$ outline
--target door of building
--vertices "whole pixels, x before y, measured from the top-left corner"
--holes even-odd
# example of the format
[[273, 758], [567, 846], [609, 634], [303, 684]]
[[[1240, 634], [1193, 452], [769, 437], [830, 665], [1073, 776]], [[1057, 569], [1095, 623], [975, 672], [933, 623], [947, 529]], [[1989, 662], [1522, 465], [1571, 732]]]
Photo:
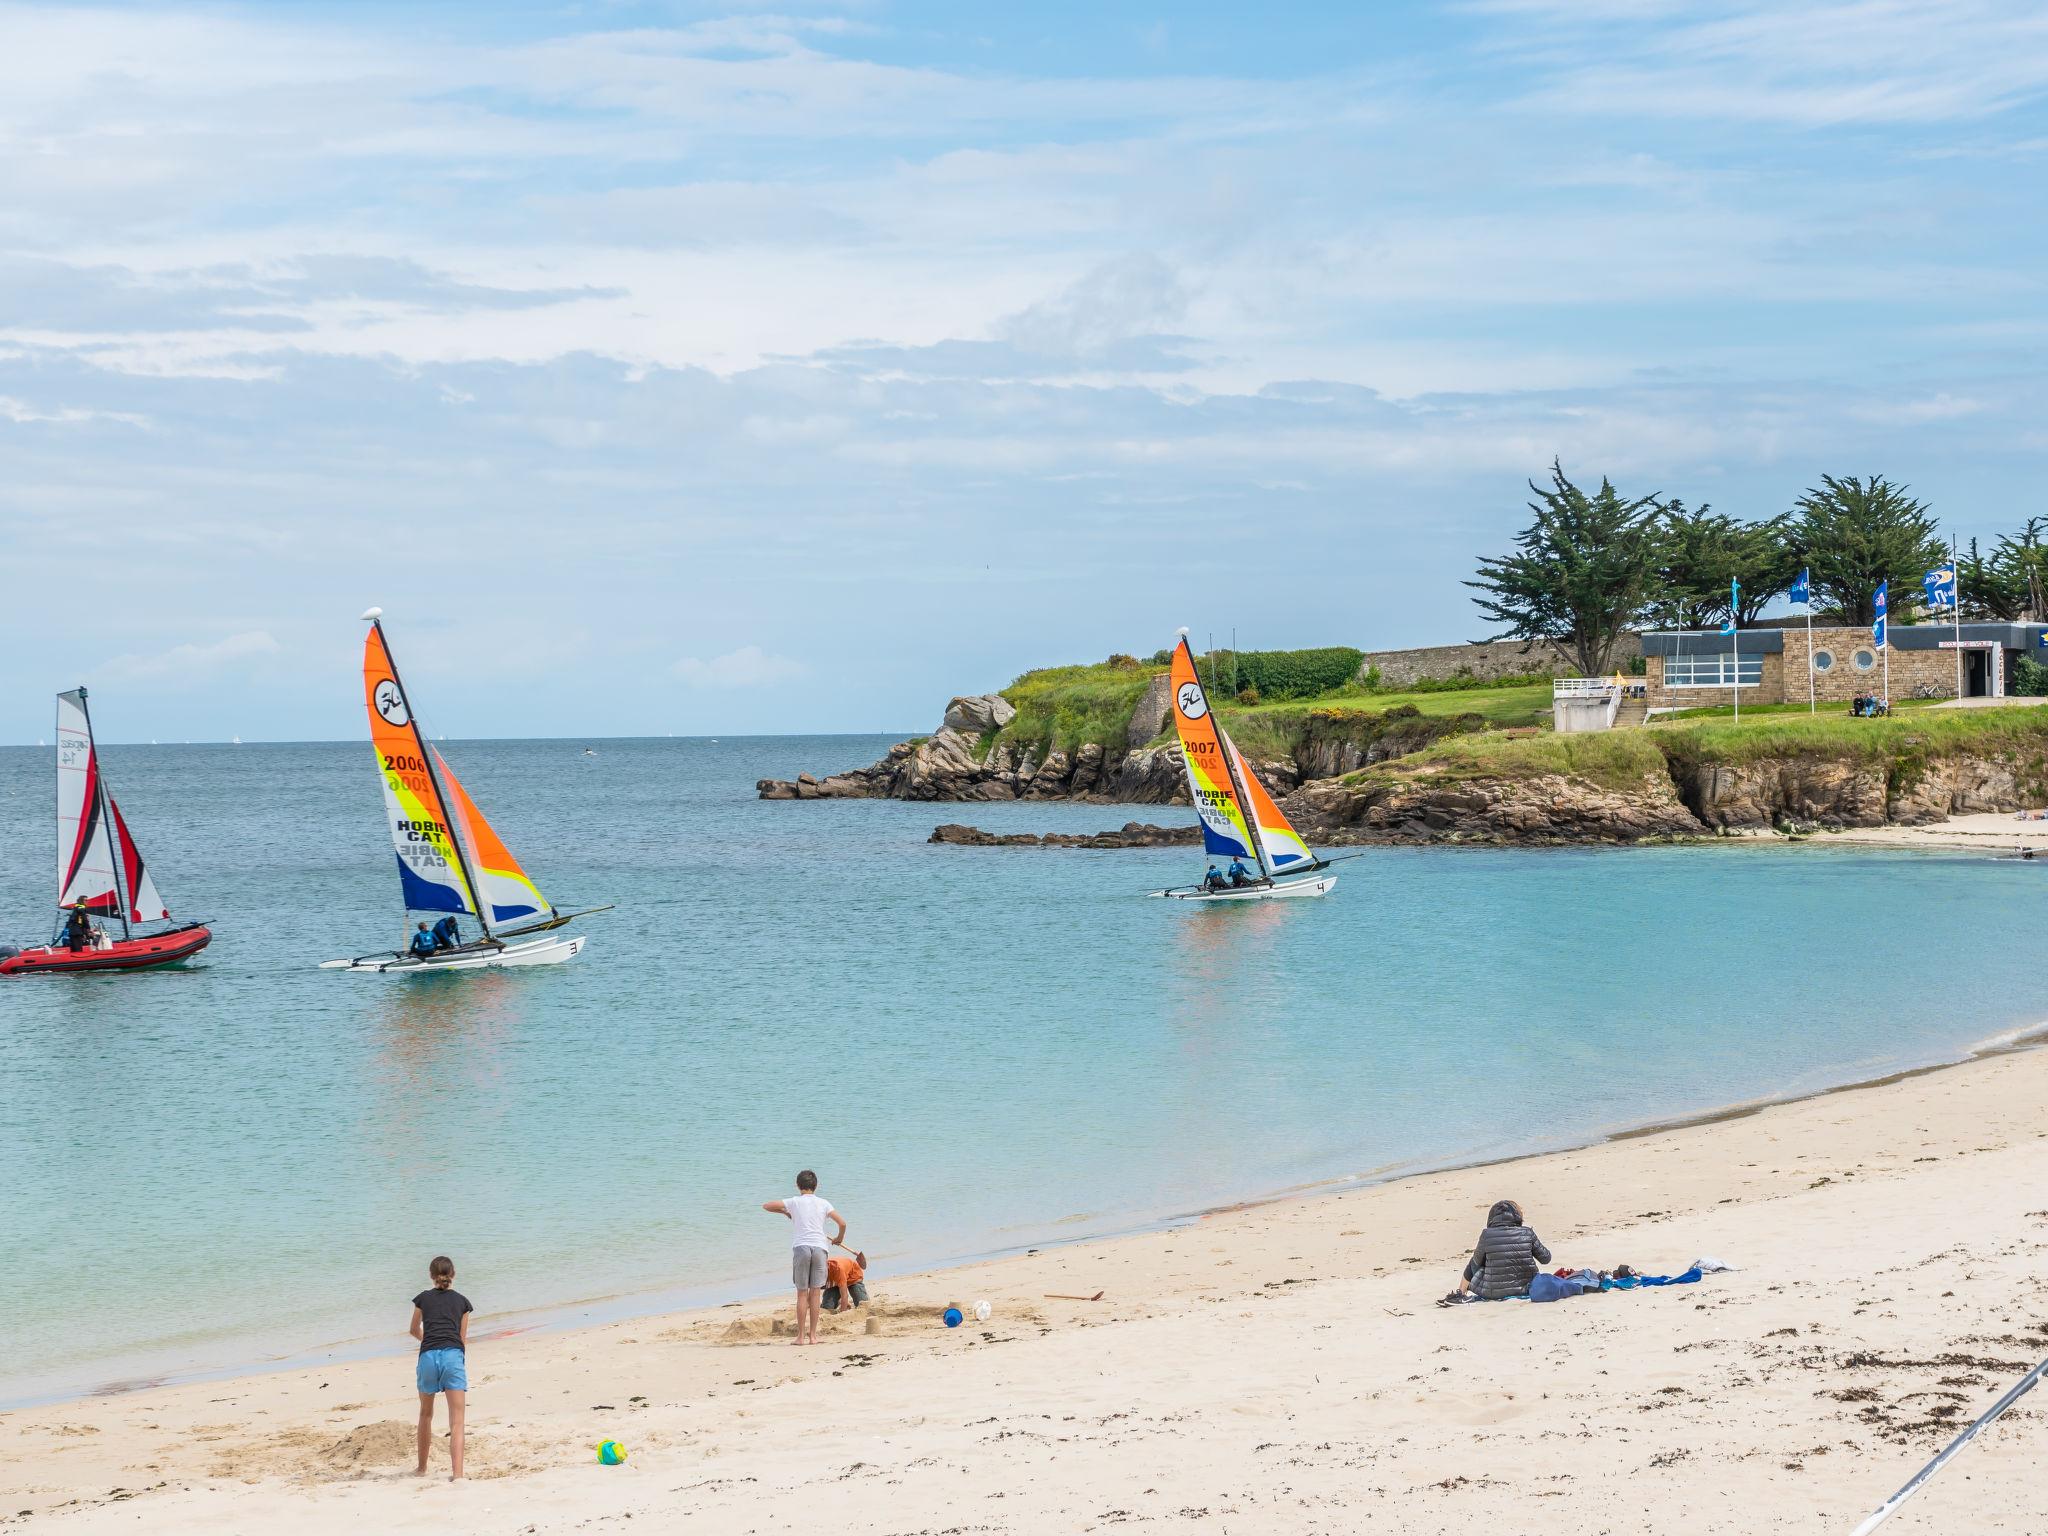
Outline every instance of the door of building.
[[1965, 692], [1968, 697], [1982, 697], [1990, 694], [1990, 653], [1983, 649], [1974, 649], [1966, 652]]

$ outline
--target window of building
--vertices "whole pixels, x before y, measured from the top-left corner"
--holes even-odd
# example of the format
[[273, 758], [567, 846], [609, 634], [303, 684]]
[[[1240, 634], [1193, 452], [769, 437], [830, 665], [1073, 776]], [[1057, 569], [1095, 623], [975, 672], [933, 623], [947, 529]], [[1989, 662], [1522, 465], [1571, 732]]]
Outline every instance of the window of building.
[[1829, 650], [1821, 649], [1813, 653], [1812, 664], [1814, 671], [1824, 673], [1829, 671], [1835, 666], [1835, 658]]
[[[1669, 688], [1724, 688], [1736, 685], [1737, 658], [1725, 654], [1666, 657], [1664, 667], [1664, 685]], [[1739, 660], [1739, 687], [1757, 687], [1762, 682], [1763, 660], [1762, 655], [1740, 655]]]
[[1857, 671], [1868, 672], [1877, 666], [1877, 658], [1874, 652], [1868, 649], [1859, 649], [1853, 654], [1852, 663]]

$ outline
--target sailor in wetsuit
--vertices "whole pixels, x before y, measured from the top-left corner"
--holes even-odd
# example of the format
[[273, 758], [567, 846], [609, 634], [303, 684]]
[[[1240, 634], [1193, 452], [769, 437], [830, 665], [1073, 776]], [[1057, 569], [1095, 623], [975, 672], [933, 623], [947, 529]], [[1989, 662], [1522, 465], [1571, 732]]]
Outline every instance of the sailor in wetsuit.
[[1249, 871], [1239, 858], [1233, 858], [1228, 871], [1229, 883], [1235, 887], [1241, 887], [1253, 883]]
[[433, 928], [432, 935], [436, 949], [445, 951], [459, 948], [461, 943], [457, 920], [452, 914], [440, 920]]
[[410, 954], [419, 959], [431, 958], [439, 948], [426, 922], [422, 921], [417, 924], [417, 930], [410, 941], [409, 950]]
[[1216, 864], [1212, 862], [1209, 867], [1203, 883], [1205, 888], [1211, 890], [1219, 890], [1226, 887], [1226, 879]]
[[74, 953], [80, 952], [92, 947], [92, 925], [84, 900], [75, 903], [68, 916], [64, 931], [64, 940], [67, 948]]

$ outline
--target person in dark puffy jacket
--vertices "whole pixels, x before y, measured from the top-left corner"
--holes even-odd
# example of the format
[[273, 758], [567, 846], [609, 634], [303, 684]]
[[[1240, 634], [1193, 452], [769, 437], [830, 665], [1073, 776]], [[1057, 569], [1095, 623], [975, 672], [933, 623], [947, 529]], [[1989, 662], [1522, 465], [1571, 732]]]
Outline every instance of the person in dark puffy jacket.
[[1525, 1220], [1520, 1206], [1512, 1200], [1496, 1201], [1460, 1280], [1459, 1295], [1469, 1291], [1485, 1301], [1525, 1295], [1542, 1265], [1550, 1264], [1553, 1256]]

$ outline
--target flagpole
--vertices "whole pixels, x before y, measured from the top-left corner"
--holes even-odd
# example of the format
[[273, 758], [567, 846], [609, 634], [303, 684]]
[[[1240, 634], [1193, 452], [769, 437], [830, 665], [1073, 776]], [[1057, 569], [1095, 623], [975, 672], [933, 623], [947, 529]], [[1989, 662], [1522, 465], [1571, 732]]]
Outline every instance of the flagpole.
[[1816, 672], [1814, 664], [1813, 637], [1813, 608], [1810, 592], [1810, 574], [1807, 579], [1806, 619], [1808, 642], [1808, 658], [1810, 715], [1817, 713]]
[[1952, 602], [1954, 617], [1956, 647], [1957, 681], [1956, 697], [1960, 701], [1964, 695], [1964, 672], [1960, 630], [1960, 565], [1958, 547], [1953, 539], [1951, 548]]
[[1731, 642], [1731, 660], [1733, 667], [1734, 720], [1739, 725], [1740, 709], [1739, 616], [1739, 582], [1731, 577], [1731, 609], [1729, 627]]
[[1874, 595], [1872, 630], [1874, 645], [1881, 651], [1883, 670], [1883, 702], [1887, 713], [1890, 701], [1889, 686], [1889, 650], [1888, 579], [1882, 579]]

